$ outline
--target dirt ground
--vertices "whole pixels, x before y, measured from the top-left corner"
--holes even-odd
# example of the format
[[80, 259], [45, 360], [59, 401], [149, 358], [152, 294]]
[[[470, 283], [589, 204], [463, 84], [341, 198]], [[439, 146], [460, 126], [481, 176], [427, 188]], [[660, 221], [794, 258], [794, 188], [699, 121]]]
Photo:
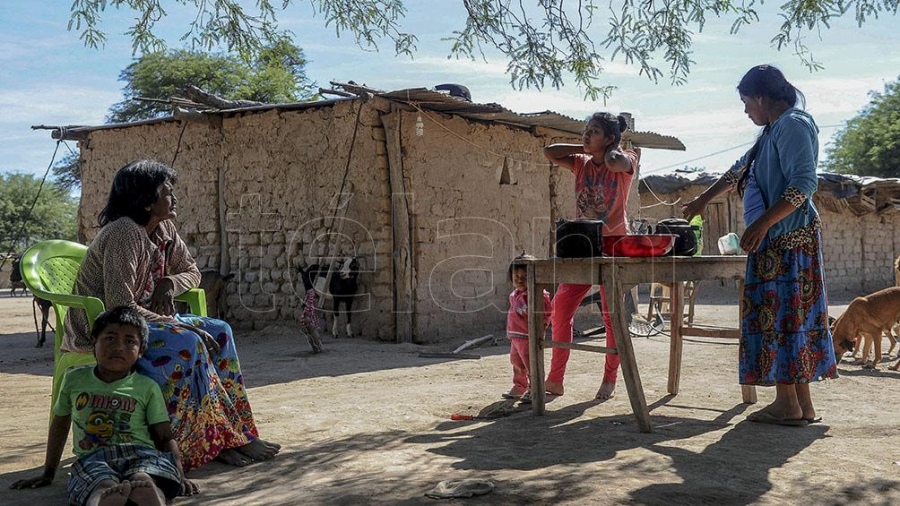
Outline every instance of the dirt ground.
[[[573, 351], [566, 383], [566, 395], [548, 403], [546, 416], [534, 417], [528, 409], [519, 409], [504, 417], [470, 421], [450, 421], [453, 413], [476, 414], [500, 406], [500, 393], [510, 388], [511, 376], [506, 343], [472, 350], [480, 359], [420, 359], [420, 351], [449, 351], [473, 336], [460, 336], [455, 342], [429, 347], [326, 338], [327, 352], [314, 357], [290, 325], [237, 335], [243, 370], [261, 435], [284, 446], [277, 458], [238, 469], [214, 462], [190, 474], [202, 487], [201, 496], [177, 499], [175, 504], [270, 505], [311, 504], [345, 505], [370, 504], [412, 505], [444, 502], [478, 504], [738, 504], [881, 505], [900, 504], [900, 418], [895, 407], [900, 373], [888, 371], [886, 361], [873, 371], [845, 361], [840, 365], [841, 378], [812, 386], [822, 423], [802, 428], [752, 424], [743, 417], [773, 399], [774, 389], [759, 388], [759, 405], [743, 405], [736, 379], [736, 341], [687, 337], [680, 394], [667, 397], [668, 340], [665, 335], [633, 339], [654, 433], [639, 433], [621, 380], [616, 396], [605, 404], [592, 400], [600, 379], [603, 355]], [[64, 467], [51, 487], [31, 491], [6, 491], [12, 481], [37, 474], [44, 458], [53, 349], [36, 347], [30, 298], [14, 298], [0, 290], [0, 391], [4, 392], [0, 415], [5, 427], [0, 445], [0, 503], [10, 505], [64, 504], [66, 471]], [[490, 479], [496, 486], [491, 494], [467, 499], [434, 500], [423, 495], [440, 481], [451, 478]], [[737, 319], [735, 302], [701, 295], [696, 320], [701, 323], [735, 325]], [[846, 308], [845, 301], [832, 307], [835, 316]], [[486, 333], [502, 334], [501, 321]], [[67, 449], [65, 466], [73, 461]]]

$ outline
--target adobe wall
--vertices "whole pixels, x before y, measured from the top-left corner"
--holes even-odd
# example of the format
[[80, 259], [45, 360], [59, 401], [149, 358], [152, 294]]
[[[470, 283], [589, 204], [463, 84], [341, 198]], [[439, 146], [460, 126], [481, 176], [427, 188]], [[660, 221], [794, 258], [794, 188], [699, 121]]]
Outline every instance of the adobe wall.
[[822, 211], [821, 214], [825, 227], [823, 236], [824, 250], [823, 254], [827, 272], [827, 286], [832, 297], [850, 298], [870, 293], [894, 285], [896, 281], [893, 267], [895, 259], [900, 252], [900, 222], [895, 218], [894, 213], [882, 214], [871, 213], [859, 216], [849, 213], [837, 213]]
[[[227, 287], [228, 320], [237, 328], [261, 328], [276, 322], [289, 324], [299, 318], [302, 288], [295, 271], [304, 256], [311, 263], [328, 254], [328, 237], [339, 239], [336, 254], [360, 256], [363, 271], [360, 277], [363, 299], [354, 306], [354, 329], [364, 337], [394, 341], [391, 195], [385, 133], [379, 115], [387, 112], [383, 105], [343, 100], [331, 106], [238, 115], [221, 120], [221, 126], [177, 122], [94, 131], [82, 146], [84, 181], [80, 223], [85, 237], [95, 236], [96, 216], [104, 204], [114, 172], [127, 162], [144, 156], [174, 163], [178, 172], [179, 228], [201, 268], [214, 268], [239, 274]], [[574, 208], [571, 173], [552, 169], [540, 151], [548, 140], [505, 125], [474, 123], [455, 117], [426, 113], [423, 136], [416, 135], [417, 112], [400, 114], [402, 167], [413, 226], [415, 293], [414, 333], [417, 341], [430, 342], [503, 332], [510, 285], [506, 278], [507, 263], [524, 249], [540, 257], [549, 254], [552, 218], [570, 217]], [[223, 256], [221, 245], [223, 223], [228, 244]], [[357, 113], [361, 124], [354, 133]]]
[[[458, 117], [445, 117], [429, 112], [421, 112], [424, 127], [420, 137], [414, 127], [419, 112], [404, 112], [401, 118], [404, 171], [407, 175], [415, 223], [414, 237], [417, 277], [416, 334], [424, 341], [470, 338], [503, 331], [511, 286], [507, 278], [508, 261], [524, 251], [543, 258], [550, 252], [551, 217], [573, 207], [572, 176], [566, 171], [551, 170], [541, 151], [545, 141], [523, 130], [496, 124], [473, 123]], [[551, 195], [558, 183], [562, 196]]]
[[[271, 111], [224, 118], [221, 128], [200, 123], [188, 123], [182, 134], [181, 124], [175, 122], [113, 130], [97, 130], [82, 148], [84, 183], [80, 224], [90, 239], [97, 231], [91, 229], [106, 198], [112, 176], [119, 167], [136, 158], [148, 157], [171, 163], [181, 135], [175, 167], [178, 172], [179, 229], [201, 268], [214, 268], [239, 274], [227, 287], [228, 320], [238, 328], [262, 328], [274, 322], [298, 321], [303, 288], [295, 272], [304, 257], [312, 264], [327, 255], [331, 246], [335, 255], [358, 255], [363, 269], [360, 292], [373, 294], [353, 309], [364, 310], [354, 315], [355, 328], [368, 338], [392, 339], [390, 307], [390, 269], [378, 262], [390, 256], [389, 202], [382, 130], [375, 110], [355, 102], [338, 102], [335, 106], [293, 111]], [[220, 237], [223, 222], [227, 237], [224, 267]], [[351, 143], [358, 111], [361, 118], [355, 141]], [[334, 209], [335, 202], [348, 202], [346, 211]], [[224, 206], [221, 218], [219, 211], [220, 187]], [[340, 238], [329, 245], [328, 237]], [[336, 198], [342, 190], [346, 197]]]

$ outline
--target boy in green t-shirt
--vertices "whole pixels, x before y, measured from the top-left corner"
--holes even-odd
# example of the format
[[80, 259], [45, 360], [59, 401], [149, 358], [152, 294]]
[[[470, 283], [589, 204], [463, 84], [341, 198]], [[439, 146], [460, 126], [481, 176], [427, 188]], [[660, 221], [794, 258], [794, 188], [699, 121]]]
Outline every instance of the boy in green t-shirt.
[[133, 371], [135, 364], [148, 346], [148, 326], [140, 313], [130, 307], [122, 306], [103, 313], [96, 319], [91, 333], [97, 365], [71, 369], [65, 376], [53, 411], [43, 474], [39, 477], [15, 481], [11, 489], [36, 488], [49, 485], [53, 481], [73, 421], [73, 450], [78, 460], [73, 464], [67, 492], [70, 504], [97, 506], [133, 504], [142, 505], [162, 505], [180, 494], [191, 495], [199, 491], [197, 485], [184, 478], [178, 446], [172, 435], [170, 423], [160, 388], [154, 381]]

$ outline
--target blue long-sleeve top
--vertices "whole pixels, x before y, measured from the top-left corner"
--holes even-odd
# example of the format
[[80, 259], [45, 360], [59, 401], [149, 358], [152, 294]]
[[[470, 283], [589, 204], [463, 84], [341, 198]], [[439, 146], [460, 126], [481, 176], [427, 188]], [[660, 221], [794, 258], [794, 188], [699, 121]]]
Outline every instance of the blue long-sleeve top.
[[[784, 198], [794, 205], [797, 209], [770, 228], [767, 235], [771, 239], [808, 225], [817, 217], [818, 213], [812, 201], [812, 196], [817, 188], [818, 178], [816, 172], [818, 160], [818, 128], [810, 114], [797, 108], [790, 108], [775, 120], [763, 135], [757, 155], [750, 169], [762, 194], [765, 206], [769, 208], [780, 199]], [[741, 168], [745, 165], [748, 154], [744, 154], [729, 170], [735, 182], [739, 176]]]

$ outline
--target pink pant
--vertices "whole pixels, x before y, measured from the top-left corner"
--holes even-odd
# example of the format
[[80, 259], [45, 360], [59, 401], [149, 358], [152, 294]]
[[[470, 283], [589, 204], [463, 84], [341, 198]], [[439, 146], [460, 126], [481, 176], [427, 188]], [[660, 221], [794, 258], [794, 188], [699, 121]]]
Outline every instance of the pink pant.
[[[581, 302], [590, 290], [592, 285], [560, 283], [552, 302], [552, 340], [556, 342], [566, 342], [571, 343], [573, 339], [573, 324], [574, 316]], [[552, 351], [550, 371], [545, 381], [563, 384], [567, 363], [570, 353], [569, 349], [553, 347]], [[616, 343], [604, 288], [601, 286], [599, 290], [601, 298], [602, 315], [606, 331], [606, 343], [607, 347], [615, 348]], [[606, 354], [603, 382], [615, 384], [620, 363], [620, 357], [616, 354]]]
[[510, 338], [510, 360], [513, 370], [513, 380], [514, 388], [518, 393], [523, 393], [529, 389], [530, 380], [529, 375], [529, 344], [528, 339], [518, 338]]

